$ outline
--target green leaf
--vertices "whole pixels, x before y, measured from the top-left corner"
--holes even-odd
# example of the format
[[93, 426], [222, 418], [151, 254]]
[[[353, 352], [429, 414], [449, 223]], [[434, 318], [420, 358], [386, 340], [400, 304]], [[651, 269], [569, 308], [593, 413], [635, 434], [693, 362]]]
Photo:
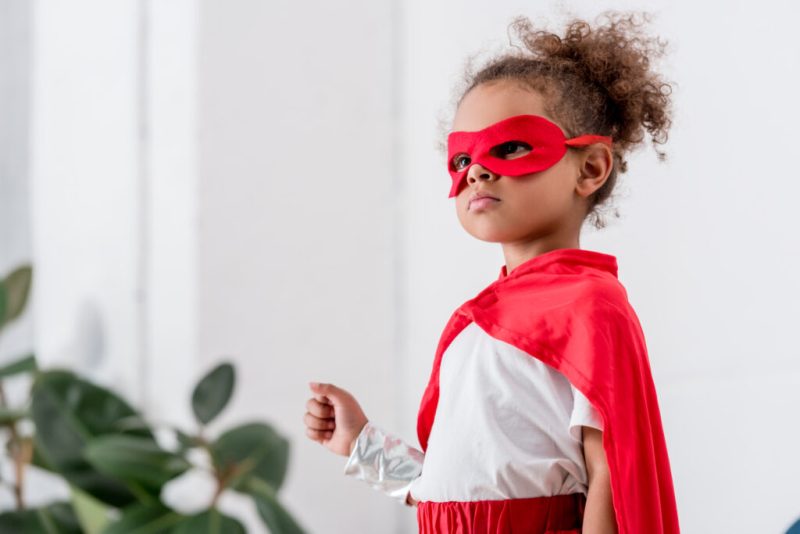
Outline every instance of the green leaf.
[[[137, 414], [126, 402], [112, 392], [81, 379], [67, 371], [56, 370], [39, 373], [34, 381], [32, 392], [31, 414], [37, 429], [35, 438], [36, 452], [41, 463], [63, 476], [70, 483], [106, 503], [119, 508], [136, 501], [133, 491], [121, 482], [97, 471], [85, 458], [84, 449], [89, 441], [98, 436], [119, 433], [116, 427], [118, 420]], [[125, 434], [154, 439], [149, 430], [133, 430]]]
[[211, 509], [204, 512], [194, 515], [183, 520], [174, 530], [172, 534], [247, 534], [242, 524], [234, 518], [224, 515], [215, 509]]
[[30, 415], [28, 411], [23, 409], [12, 409], [0, 407], [0, 425], [7, 425], [18, 421]]
[[161, 448], [153, 440], [143, 437], [120, 435], [100, 436], [89, 441], [85, 454], [89, 462], [101, 472], [134, 486], [140, 486], [150, 490], [155, 494], [166, 482], [183, 473], [191, 466], [184, 458]]
[[100, 534], [110, 521], [110, 511], [108, 507], [96, 499], [84, 492], [72, 486], [71, 489], [71, 501], [73, 509], [84, 533], [87, 534]]
[[30, 265], [23, 265], [10, 273], [3, 282], [6, 294], [6, 302], [3, 317], [3, 322], [8, 323], [18, 318], [24, 310], [27, 302], [31, 284], [32, 276], [32, 269]]
[[280, 503], [274, 488], [266, 482], [255, 477], [250, 477], [245, 481], [244, 489], [253, 498], [260, 516], [263, 521], [267, 526], [272, 534], [303, 534], [304, 530], [285, 508]]
[[219, 365], [202, 378], [195, 387], [192, 396], [192, 407], [196, 418], [202, 424], [207, 424], [212, 420], [224, 409], [231, 397], [235, 382], [235, 372], [233, 367], [230, 363], [224, 362]]
[[35, 355], [31, 353], [15, 361], [0, 367], [0, 377], [5, 377], [21, 373], [30, 372], [35, 372], [37, 369], [37, 365]]
[[117, 431], [121, 432], [140, 431], [145, 434], [150, 433], [150, 426], [141, 415], [137, 414], [125, 417], [118, 420], [114, 423], [114, 427]]
[[190, 449], [202, 446], [202, 442], [200, 438], [195, 436], [190, 435], [185, 433], [179, 429], [175, 428], [175, 435], [179, 445], [178, 450], [179, 453], [184, 453]]
[[241, 491], [241, 481], [249, 475], [257, 476], [278, 490], [283, 483], [288, 465], [289, 442], [270, 426], [259, 422], [255, 422], [236, 427], [222, 434], [209, 448], [215, 468], [225, 478], [226, 486]]
[[58, 502], [37, 508], [11, 511], [0, 514], [0, 531], [4, 534], [81, 534], [81, 529], [73, 510], [68, 503]]
[[120, 518], [103, 530], [101, 534], [171, 534], [175, 526], [186, 517], [159, 503], [151, 505], [138, 504], [125, 508]]
[[41, 452], [41, 446], [38, 441], [30, 437], [26, 438], [29, 439], [33, 439], [33, 454], [31, 460], [31, 465], [41, 469], [55, 473], [58, 473], [48, 462]]

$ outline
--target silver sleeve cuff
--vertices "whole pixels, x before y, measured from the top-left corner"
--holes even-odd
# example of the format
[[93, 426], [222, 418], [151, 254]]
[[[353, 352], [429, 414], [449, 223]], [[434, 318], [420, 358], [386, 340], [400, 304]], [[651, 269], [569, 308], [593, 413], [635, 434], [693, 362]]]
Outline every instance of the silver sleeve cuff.
[[366, 481], [371, 487], [405, 503], [411, 484], [421, 474], [424, 457], [423, 452], [407, 444], [395, 436], [368, 422], [357, 438], [355, 446], [344, 468], [344, 474]]

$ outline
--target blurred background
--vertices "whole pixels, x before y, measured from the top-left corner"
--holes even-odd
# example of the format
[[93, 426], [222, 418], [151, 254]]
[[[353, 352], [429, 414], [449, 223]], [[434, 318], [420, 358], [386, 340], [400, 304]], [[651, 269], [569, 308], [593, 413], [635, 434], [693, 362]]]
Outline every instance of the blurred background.
[[[342, 474], [346, 459], [305, 437], [303, 418], [310, 380], [335, 383], [355, 394], [369, 418], [417, 446], [416, 415], [441, 330], [454, 309], [496, 278], [504, 261], [499, 245], [472, 239], [457, 222], [442, 154], [438, 151], [468, 57], [486, 58], [508, 47], [507, 24], [518, 14], [557, 32], [571, 15], [592, 19], [604, 9], [649, 11], [654, 17], [649, 29], [669, 42], [668, 54], [657, 67], [674, 85], [674, 122], [663, 163], [648, 144], [631, 156], [613, 201], [621, 216], [600, 231], [585, 227], [580, 247], [617, 255], [621, 280], [645, 330], [671, 462], [683, 533], [783, 533], [800, 515], [800, 425], [800, 349], [795, 336], [800, 318], [800, 261], [797, 215], [800, 175], [795, 161], [800, 51], [795, 25], [800, 9], [795, 2], [493, 1], [85, 0], [0, 0], [0, 273], [29, 261], [35, 270], [29, 309], [2, 337], [0, 363], [33, 348], [41, 367], [66, 366], [117, 391], [152, 418], [193, 427], [189, 397], [198, 378], [223, 357], [236, 364], [238, 383], [229, 407], [209, 429], [252, 419], [268, 420], [292, 443], [281, 500], [310, 533], [416, 533], [415, 508], [407, 507]], [[251, 502], [229, 496], [219, 506], [242, 518], [250, 532], [266, 532]], [[36, 504], [64, 491], [56, 480], [31, 475], [29, 500]], [[1, 492], [0, 507], [12, 506], [11, 494]]]

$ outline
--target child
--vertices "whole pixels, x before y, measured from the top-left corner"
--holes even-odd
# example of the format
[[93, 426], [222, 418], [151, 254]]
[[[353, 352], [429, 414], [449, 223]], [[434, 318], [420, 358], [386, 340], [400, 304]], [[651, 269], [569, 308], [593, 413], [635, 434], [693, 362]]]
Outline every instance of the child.
[[512, 23], [525, 46], [525, 52], [504, 54], [467, 78], [468, 85], [458, 102], [447, 144], [447, 163], [457, 215], [464, 229], [479, 240], [501, 243], [505, 259], [497, 280], [455, 310], [442, 333], [418, 414], [417, 431], [422, 450], [416, 449], [369, 421], [352, 395], [335, 385], [312, 383], [305, 419], [308, 436], [347, 458], [345, 472], [408, 504], [417, 504], [417, 521], [421, 533], [569, 533], [676, 534], [679, 526], [669, 461], [643, 333], [618, 276], [616, 256], [578, 248], [583, 221], [591, 216], [598, 229], [604, 225], [597, 212], [613, 190], [618, 173], [626, 171], [625, 154], [642, 142], [646, 129], [655, 143], [665, 143], [670, 122], [669, 86], [648, 68], [652, 57], [661, 53], [660, 43], [640, 34], [634, 16], [607, 12], [608, 23], [594, 27], [579, 19], [568, 24], [564, 37], [533, 29], [525, 17]]

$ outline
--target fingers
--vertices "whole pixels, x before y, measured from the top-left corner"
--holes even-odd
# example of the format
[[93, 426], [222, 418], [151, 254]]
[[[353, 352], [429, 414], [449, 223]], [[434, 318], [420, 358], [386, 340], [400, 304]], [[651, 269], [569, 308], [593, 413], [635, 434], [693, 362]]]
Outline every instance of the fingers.
[[319, 430], [331, 430], [335, 429], [335, 423], [333, 419], [319, 418], [307, 412], [306, 412], [304, 416], [304, 421], [307, 427], [312, 429]]
[[334, 417], [334, 409], [332, 405], [318, 400], [316, 398], [312, 398], [307, 401], [306, 406], [308, 412], [317, 417], [322, 418], [330, 418]]
[[315, 441], [323, 442], [332, 438], [333, 432], [329, 430], [316, 430], [311, 428], [307, 428], [306, 433], [308, 437]]
[[308, 382], [311, 389], [315, 394], [315, 398], [321, 402], [327, 402], [331, 404], [338, 404], [345, 391], [332, 384], [328, 383]]

